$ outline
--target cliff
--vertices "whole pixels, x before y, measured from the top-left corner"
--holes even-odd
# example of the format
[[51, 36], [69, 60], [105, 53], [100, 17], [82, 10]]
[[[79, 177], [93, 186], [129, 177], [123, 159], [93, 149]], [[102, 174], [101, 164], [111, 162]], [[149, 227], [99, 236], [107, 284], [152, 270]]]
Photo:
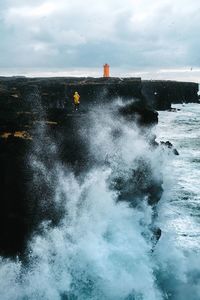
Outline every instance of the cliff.
[[199, 87], [197, 83], [186, 82], [170, 81], [153, 81], [143, 80], [142, 83], [142, 92], [144, 96], [147, 100], [150, 106], [157, 110], [164, 110], [169, 109], [171, 108], [171, 104], [176, 103], [193, 103], [191, 102], [197, 103], [199, 102], [198, 95], [198, 93]]
[[[54, 198], [57, 174], [54, 172], [56, 161], [71, 168], [77, 177], [96, 164], [95, 160], [89, 152], [89, 142], [87, 134], [81, 134], [90, 130], [89, 114], [93, 111], [98, 115], [99, 107], [109, 108], [113, 101], [119, 96], [122, 100], [116, 112], [116, 118], [125, 117], [131, 122], [136, 122], [142, 127], [158, 123], [158, 113], [146, 107], [141, 91], [141, 79], [137, 78], [123, 79], [115, 78], [111, 79], [75, 78], [52, 78], [48, 79], [10, 78], [0, 78], [0, 85], [0, 180], [0, 207], [0, 254], [9, 255], [21, 254], [25, 251], [27, 241], [33, 233], [37, 230], [40, 223], [45, 220], [51, 220], [52, 224], [58, 224], [62, 215], [62, 211], [55, 207]], [[74, 111], [72, 96], [77, 89], [81, 96], [81, 104], [79, 113]], [[44, 164], [45, 172], [50, 178], [33, 168], [32, 163], [36, 160], [40, 161], [40, 164]], [[54, 144], [57, 150], [54, 154]]]
[[[21, 254], [25, 250], [27, 240], [38, 227], [42, 220], [51, 220], [52, 224], [58, 224], [62, 215], [62, 209], [55, 207], [54, 198], [56, 183], [56, 171], [54, 167], [56, 161], [71, 168], [76, 176], [82, 174], [97, 163], [88, 150], [89, 138], [87, 134], [90, 128], [89, 113], [93, 112], [98, 116], [99, 108], [111, 109], [113, 101], [119, 100], [119, 104], [114, 112], [116, 120], [122, 118], [130, 123], [137, 123], [141, 131], [153, 148], [157, 146], [154, 135], [149, 133], [149, 127], [158, 123], [158, 114], [153, 107], [163, 109], [170, 108], [172, 98], [175, 102], [179, 99], [196, 100], [196, 84], [184, 84], [184, 88], [181, 88], [181, 83], [163, 82], [149, 82], [143, 81], [139, 78], [102, 78], [98, 79], [88, 78], [0, 78], [0, 194], [0, 254], [9, 255]], [[138, 169], [134, 170], [134, 178], [128, 178], [128, 187], [135, 179], [139, 184], [134, 183], [135, 189], [130, 192], [141, 198], [147, 195], [149, 204], [154, 206], [159, 200], [162, 193], [162, 178], [156, 182], [151, 176], [146, 182], [146, 176], [142, 176], [144, 172], [151, 174], [150, 166], [142, 161], [138, 163]], [[127, 184], [120, 179], [114, 177], [117, 184], [116, 188], [123, 199], [130, 198], [130, 194], [122, 188]], [[81, 94], [81, 104], [79, 113], [74, 111], [73, 102], [73, 95], [76, 90]], [[48, 176], [44, 176], [31, 166], [36, 157], [44, 166]], [[120, 136], [120, 128], [112, 134], [114, 139]], [[41, 198], [46, 203], [42, 207]], [[57, 149], [55, 154], [54, 148], [55, 144]]]
[[198, 95], [199, 88], [197, 83], [193, 83], [172, 81], [155, 81], [141, 80], [141, 78], [56, 78], [20, 78], [12, 77], [8, 78], [4, 77], [0, 77], [0, 105], [4, 110], [8, 106], [9, 111], [17, 109], [30, 109], [33, 105], [32, 100], [35, 96], [37, 94], [41, 103], [47, 110], [56, 109], [64, 109], [69, 113], [73, 110], [72, 105], [72, 99], [74, 91], [78, 90], [81, 96], [82, 107], [87, 111], [88, 107], [98, 104], [100, 105], [108, 102], [115, 98], [120, 97], [127, 101], [134, 98], [136, 99], [140, 99], [144, 105], [153, 108], [151, 109], [161, 110], [170, 109], [172, 103], [180, 103], [199, 102]]

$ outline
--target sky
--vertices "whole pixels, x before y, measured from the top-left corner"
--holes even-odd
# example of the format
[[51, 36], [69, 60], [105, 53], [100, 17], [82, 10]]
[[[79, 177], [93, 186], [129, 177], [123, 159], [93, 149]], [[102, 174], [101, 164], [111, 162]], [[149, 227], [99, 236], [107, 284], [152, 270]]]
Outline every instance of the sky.
[[83, 0], [0, 0], [0, 75], [16, 74], [33, 75], [40, 74], [48, 76], [54, 75], [91, 76], [101, 76], [103, 63], [109, 63], [111, 68], [111, 76], [138, 76], [149, 79], [174, 79], [194, 81], [200, 82], [200, 0], [194, 0]]

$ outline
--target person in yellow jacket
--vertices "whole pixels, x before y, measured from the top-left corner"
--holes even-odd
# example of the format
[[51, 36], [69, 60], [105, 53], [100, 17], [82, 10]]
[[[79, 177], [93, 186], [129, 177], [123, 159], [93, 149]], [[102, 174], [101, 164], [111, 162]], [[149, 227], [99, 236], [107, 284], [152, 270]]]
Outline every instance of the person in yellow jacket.
[[80, 96], [77, 91], [76, 93], [75, 91], [74, 97], [73, 95], [74, 100], [75, 110], [78, 110], [80, 102]]

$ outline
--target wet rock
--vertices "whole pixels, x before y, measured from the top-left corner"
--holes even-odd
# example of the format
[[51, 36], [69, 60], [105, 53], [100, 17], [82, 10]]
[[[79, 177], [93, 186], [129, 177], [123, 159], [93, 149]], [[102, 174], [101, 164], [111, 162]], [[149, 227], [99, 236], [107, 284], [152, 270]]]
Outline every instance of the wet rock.
[[179, 155], [179, 154], [178, 150], [174, 147], [172, 143], [168, 141], [164, 142], [165, 141], [162, 141], [160, 142], [161, 146], [165, 147], [171, 150], [172, 150], [173, 154], [175, 155]]
[[162, 234], [162, 230], [157, 226], [153, 225], [150, 229], [152, 233], [152, 239], [151, 237], [152, 245], [152, 252], [153, 252], [156, 246], [156, 245], [160, 239]]
[[148, 99], [148, 104], [153, 108], [157, 110], [170, 110], [173, 103], [198, 103], [198, 94], [199, 88], [198, 83], [186, 82], [169, 81], [159, 80], [142, 80], [142, 92], [145, 98]]
[[140, 101], [132, 101], [134, 102], [130, 103], [119, 109], [120, 114], [124, 116], [127, 120], [136, 122], [138, 125], [143, 126], [150, 126], [154, 125], [158, 123], [158, 114], [156, 111], [142, 105]]
[[[152, 147], [158, 147], [154, 135], [149, 135], [148, 128], [158, 123], [158, 114], [148, 104], [142, 94], [142, 82], [140, 78], [121, 79], [117, 78], [106, 79], [82, 78], [37, 78], [33, 79], [25, 78], [0, 78], [0, 170], [0, 203], [1, 207], [0, 218], [0, 253], [11, 256], [25, 251], [27, 239], [36, 231], [41, 221], [50, 220], [53, 225], [58, 223], [62, 215], [62, 208], [55, 208], [54, 201], [54, 195], [56, 184], [56, 171], [54, 167], [56, 160], [72, 169], [77, 176], [87, 171], [95, 162], [88, 149], [88, 113], [95, 108], [98, 114], [98, 107], [106, 107], [107, 103], [111, 103], [120, 98], [123, 104], [118, 108], [117, 117], [121, 117], [131, 122], [136, 122], [140, 127], [143, 134]], [[136, 205], [141, 198], [147, 198], [148, 203], [153, 206], [157, 204], [162, 194], [162, 175], [159, 180], [153, 179], [151, 165], [141, 159], [137, 164], [137, 168], [133, 168], [129, 177], [122, 177], [112, 174], [111, 182], [112, 188], [119, 192], [119, 201], [128, 201], [132, 206]], [[45, 164], [48, 176], [42, 176], [39, 171], [33, 171], [30, 165], [30, 158], [33, 162], [37, 154], [41, 162]], [[81, 95], [81, 106], [78, 114], [74, 114], [72, 99], [73, 94], [77, 89]], [[119, 139], [122, 133], [119, 128], [111, 133], [113, 139]], [[50, 139], [56, 142], [58, 150], [55, 156], [53, 146]], [[45, 129], [47, 135], [42, 135], [37, 130], [38, 126]], [[82, 131], [86, 132], [83, 139]], [[39, 203], [42, 198], [45, 203]], [[34, 147], [35, 143], [39, 147]]]
[[124, 170], [121, 172], [113, 170], [110, 179], [110, 188], [118, 192], [118, 201], [124, 201], [129, 202], [131, 206], [135, 207], [140, 203], [142, 199], [148, 202], [149, 205], [154, 206], [158, 203], [161, 197], [163, 192], [162, 183], [163, 183], [162, 178], [162, 174], [157, 174], [157, 178], [160, 178], [156, 180], [153, 174], [153, 170], [151, 164], [146, 159], [145, 161], [142, 157], [137, 159], [134, 163], [135, 166], [132, 170], [130, 165], [129, 170]]

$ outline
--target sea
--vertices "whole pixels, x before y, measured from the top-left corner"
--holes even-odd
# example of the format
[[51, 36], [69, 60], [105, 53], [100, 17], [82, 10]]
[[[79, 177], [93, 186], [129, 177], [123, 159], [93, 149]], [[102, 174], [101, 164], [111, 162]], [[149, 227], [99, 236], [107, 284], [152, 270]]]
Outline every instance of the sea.
[[[91, 117], [93, 124], [91, 131], [87, 134], [91, 135], [91, 145], [90, 150], [100, 163], [106, 156], [111, 157], [109, 165], [103, 166], [98, 164], [90, 169], [81, 180], [77, 178], [71, 169], [65, 170], [61, 164], [55, 165], [58, 181], [55, 191], [55, 202], [59, 207], [62, 203], [64, 217], [57, 226], [52, 226], [49, 221], [42, 224], [40, 230], [28, 243], [28, 252], [25, 264], [19, 257], [12, 259], [0, 257], [0, 300], [168, 300], [200, 300], [200, 104], [180, 104], [173, 105], [174, 111], [159, 111], [159, 123], [153, 130], [156, 134], [157, 143], [170, 141], [180, 154], [175, 156], [171, 149], [159, 147], [155, 151], [151, 150], [145, 138], [141, 136], [137, 127], [117, 120], [108, 112], [103, 111], [96, 115]], [[140, 207], [131, 207], [126, 201], [116, 202], [117, 194], [107, 184], [114, 170], [124, 177], [129, 176], [130, 166], [134, 166], [136, 159], [139, 155], [151, 163], [155, 177], [162, 172], [163, 180], [163, 195], [157, 207], [157, 216], [154, 224], [161, 229], [162, 235], [153, 248], [149, 235], [149, 227], [152, 223], [153, 213], [152, 208], [144, 201]], [[33, 168], [39, 168], [44, 175], [46, 166], [36, 159]], [[111, 138], [111, 133], [120, 128], [121, 137], [117, 140]]]

